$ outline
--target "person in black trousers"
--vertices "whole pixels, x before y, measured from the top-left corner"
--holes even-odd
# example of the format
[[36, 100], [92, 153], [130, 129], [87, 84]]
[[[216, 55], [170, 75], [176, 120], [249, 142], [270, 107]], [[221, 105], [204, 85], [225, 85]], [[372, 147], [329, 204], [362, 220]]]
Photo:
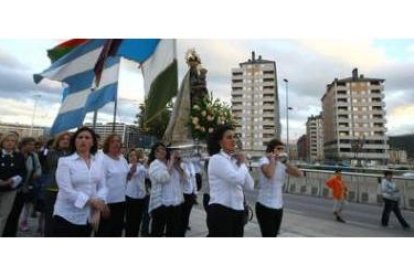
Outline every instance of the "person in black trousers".
[[13, 207], [18, 189], [26, 178], [26, 167], [24, 157], [22, 154], [16, 151], [16, 147], [18, 139], [17, 135], [13, 133], [7, 133], [1, 137], [0, 144], [0, 235], [4, 237], [4, 231], [8, 219]]
[[254, 186], [254, 182], [246, 165], [246, 157], [242, 152], [236, 151], [236, 140], [234, 128], [228, 125], [221, 125], [215, 129], [209, 138], [207, 146], [210, 157], [208, 168], [208, 178], [210, 190], [210, 195], [209, 206], [207, 209], [207, 222], [209, 230], [209, 237], [242, 237], [244, 233], [244, 194], [243, 189], [246, 188], [252, 190]]
[[411, 228], [402, 215], [399, 207], [399, 203], [401, 195], [398, 189], [392, 179], [393, 174], [392, 171], [384, 171], [384, 178], [381, 183], [382, 195], [384, 203], [384, 207], [381, 220], [381, 224], [385, 227], [388, 226], [389, 219], [391, 211], [393, 211], [401, 225], [405, 229]]
[[52, 149], [49, 150], [46, 159], [44, 168], [44, 173], [46, 174], [45, 193], [44, 212], [45, 216], [44, 221], [44, 237], [53, 237], [53, 218], [54, 204], [55, 204], [58, 192], [58, 187], [55, 176], [59, 158], [64, 157], [69, 155], [70, 151], [70, 144], [71, 134], [68, 132], [63, 132], [56, 137], [52, 146]]

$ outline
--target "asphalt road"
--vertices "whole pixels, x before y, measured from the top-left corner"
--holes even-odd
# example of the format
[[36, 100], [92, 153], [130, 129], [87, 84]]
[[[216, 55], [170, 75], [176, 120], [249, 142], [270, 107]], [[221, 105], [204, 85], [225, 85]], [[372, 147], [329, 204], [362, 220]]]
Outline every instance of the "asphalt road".
[[[329, 199], [296, 194], [290, 194], [284, 193], [284, 209], [293, 213], [301, 215], [329, 220], [335, 219], [332, 213], [333, 202]], [[349, 202], [344, 208], [343, 217], [346, 221], [349, 224], [371, 229], [379, 229], [382, 212], [382, 205], [373, 205]], [[258, 191], [258, 190], [246, 192], [246, 198], [250, 205], [250, 206], [254, 207]], [[414, 212], [410, 211], [402, 210], [402, 214], [409, 224], [414, 228]], [[393, 213], [391, 213], [389, 224], [389, 229], [400, 229], [401, 227]], [[410, 237], [414, 232], [411, 230]]]

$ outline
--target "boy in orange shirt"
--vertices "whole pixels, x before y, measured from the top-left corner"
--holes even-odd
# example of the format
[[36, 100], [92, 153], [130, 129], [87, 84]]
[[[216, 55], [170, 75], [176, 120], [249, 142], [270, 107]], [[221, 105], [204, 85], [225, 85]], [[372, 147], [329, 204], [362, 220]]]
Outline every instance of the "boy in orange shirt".
[[341, 169], [336, 169], [335, 174], [326, 181], [326, 185], [332, 190], [332, 194], [334, 201], [334, 205], [333, 212], [335, 216], [337, 221], [340, 222], [345, 223], [345, 222], [340, 215], [343, 209], [345, 201], [347, 194], [347, 188], [342, 178], [342, 174]]

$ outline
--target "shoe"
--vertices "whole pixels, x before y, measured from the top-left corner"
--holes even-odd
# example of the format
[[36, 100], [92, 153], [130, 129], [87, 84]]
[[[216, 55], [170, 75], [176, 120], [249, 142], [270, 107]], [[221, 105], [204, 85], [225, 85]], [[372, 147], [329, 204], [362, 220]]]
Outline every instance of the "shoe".
[[187, 226], [186, 230], [189, 231], [191, 231], [191, 227], [189, 226]]
[[27, 221], [23, 221], [20, 226], [20, 230], [23, 232], [27, 232], [29, 229]]
[[346, 223], [347, 222], [340, 217], [341, 216], [337, 216], [336, 219], [337, 221], [342, 223]]

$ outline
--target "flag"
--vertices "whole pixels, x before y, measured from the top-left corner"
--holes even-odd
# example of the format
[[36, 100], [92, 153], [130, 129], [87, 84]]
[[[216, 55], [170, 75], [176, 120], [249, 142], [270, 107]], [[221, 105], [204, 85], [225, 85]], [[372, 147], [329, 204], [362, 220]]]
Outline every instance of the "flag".
[[105, 44], [106, 40], [90, 40], [85, 43], [78, 46], [52, 64], [49, 68], [39, 74], [34, 75], [34, 83], [38, 83], [44, 78], [62, 82], [66, 85], [64, 98], [58, 114], [51, 129], [51, 134], [55, 134], [82, 125], [86, 113], [96, 110], [102, 107], [107, 103], [115, 100], [117, 95], [119, 67], [120, 57], [110, 57], [106, 60], [102, 74], [99, 86], [94, 86], [95, 74], [94, 69]]
[[85, 39], [72, 39], [62, 43], [47, 51], [47, 54], [51, 61], [51, 63], [53, 63], [65, 55], [78, 46], [87, 42], [89, 40]]
[[178, 73], [175, 40], [171, 39], [124, 39], [120, 45], [117, 45], [116, 54], [117, 55], [140, 63], [144, 79], [144, 84], [146, 103], [146, 114], [147, 122], [155, 118], [165, 107], [170, 100], [177, 94], [178, 80]]

